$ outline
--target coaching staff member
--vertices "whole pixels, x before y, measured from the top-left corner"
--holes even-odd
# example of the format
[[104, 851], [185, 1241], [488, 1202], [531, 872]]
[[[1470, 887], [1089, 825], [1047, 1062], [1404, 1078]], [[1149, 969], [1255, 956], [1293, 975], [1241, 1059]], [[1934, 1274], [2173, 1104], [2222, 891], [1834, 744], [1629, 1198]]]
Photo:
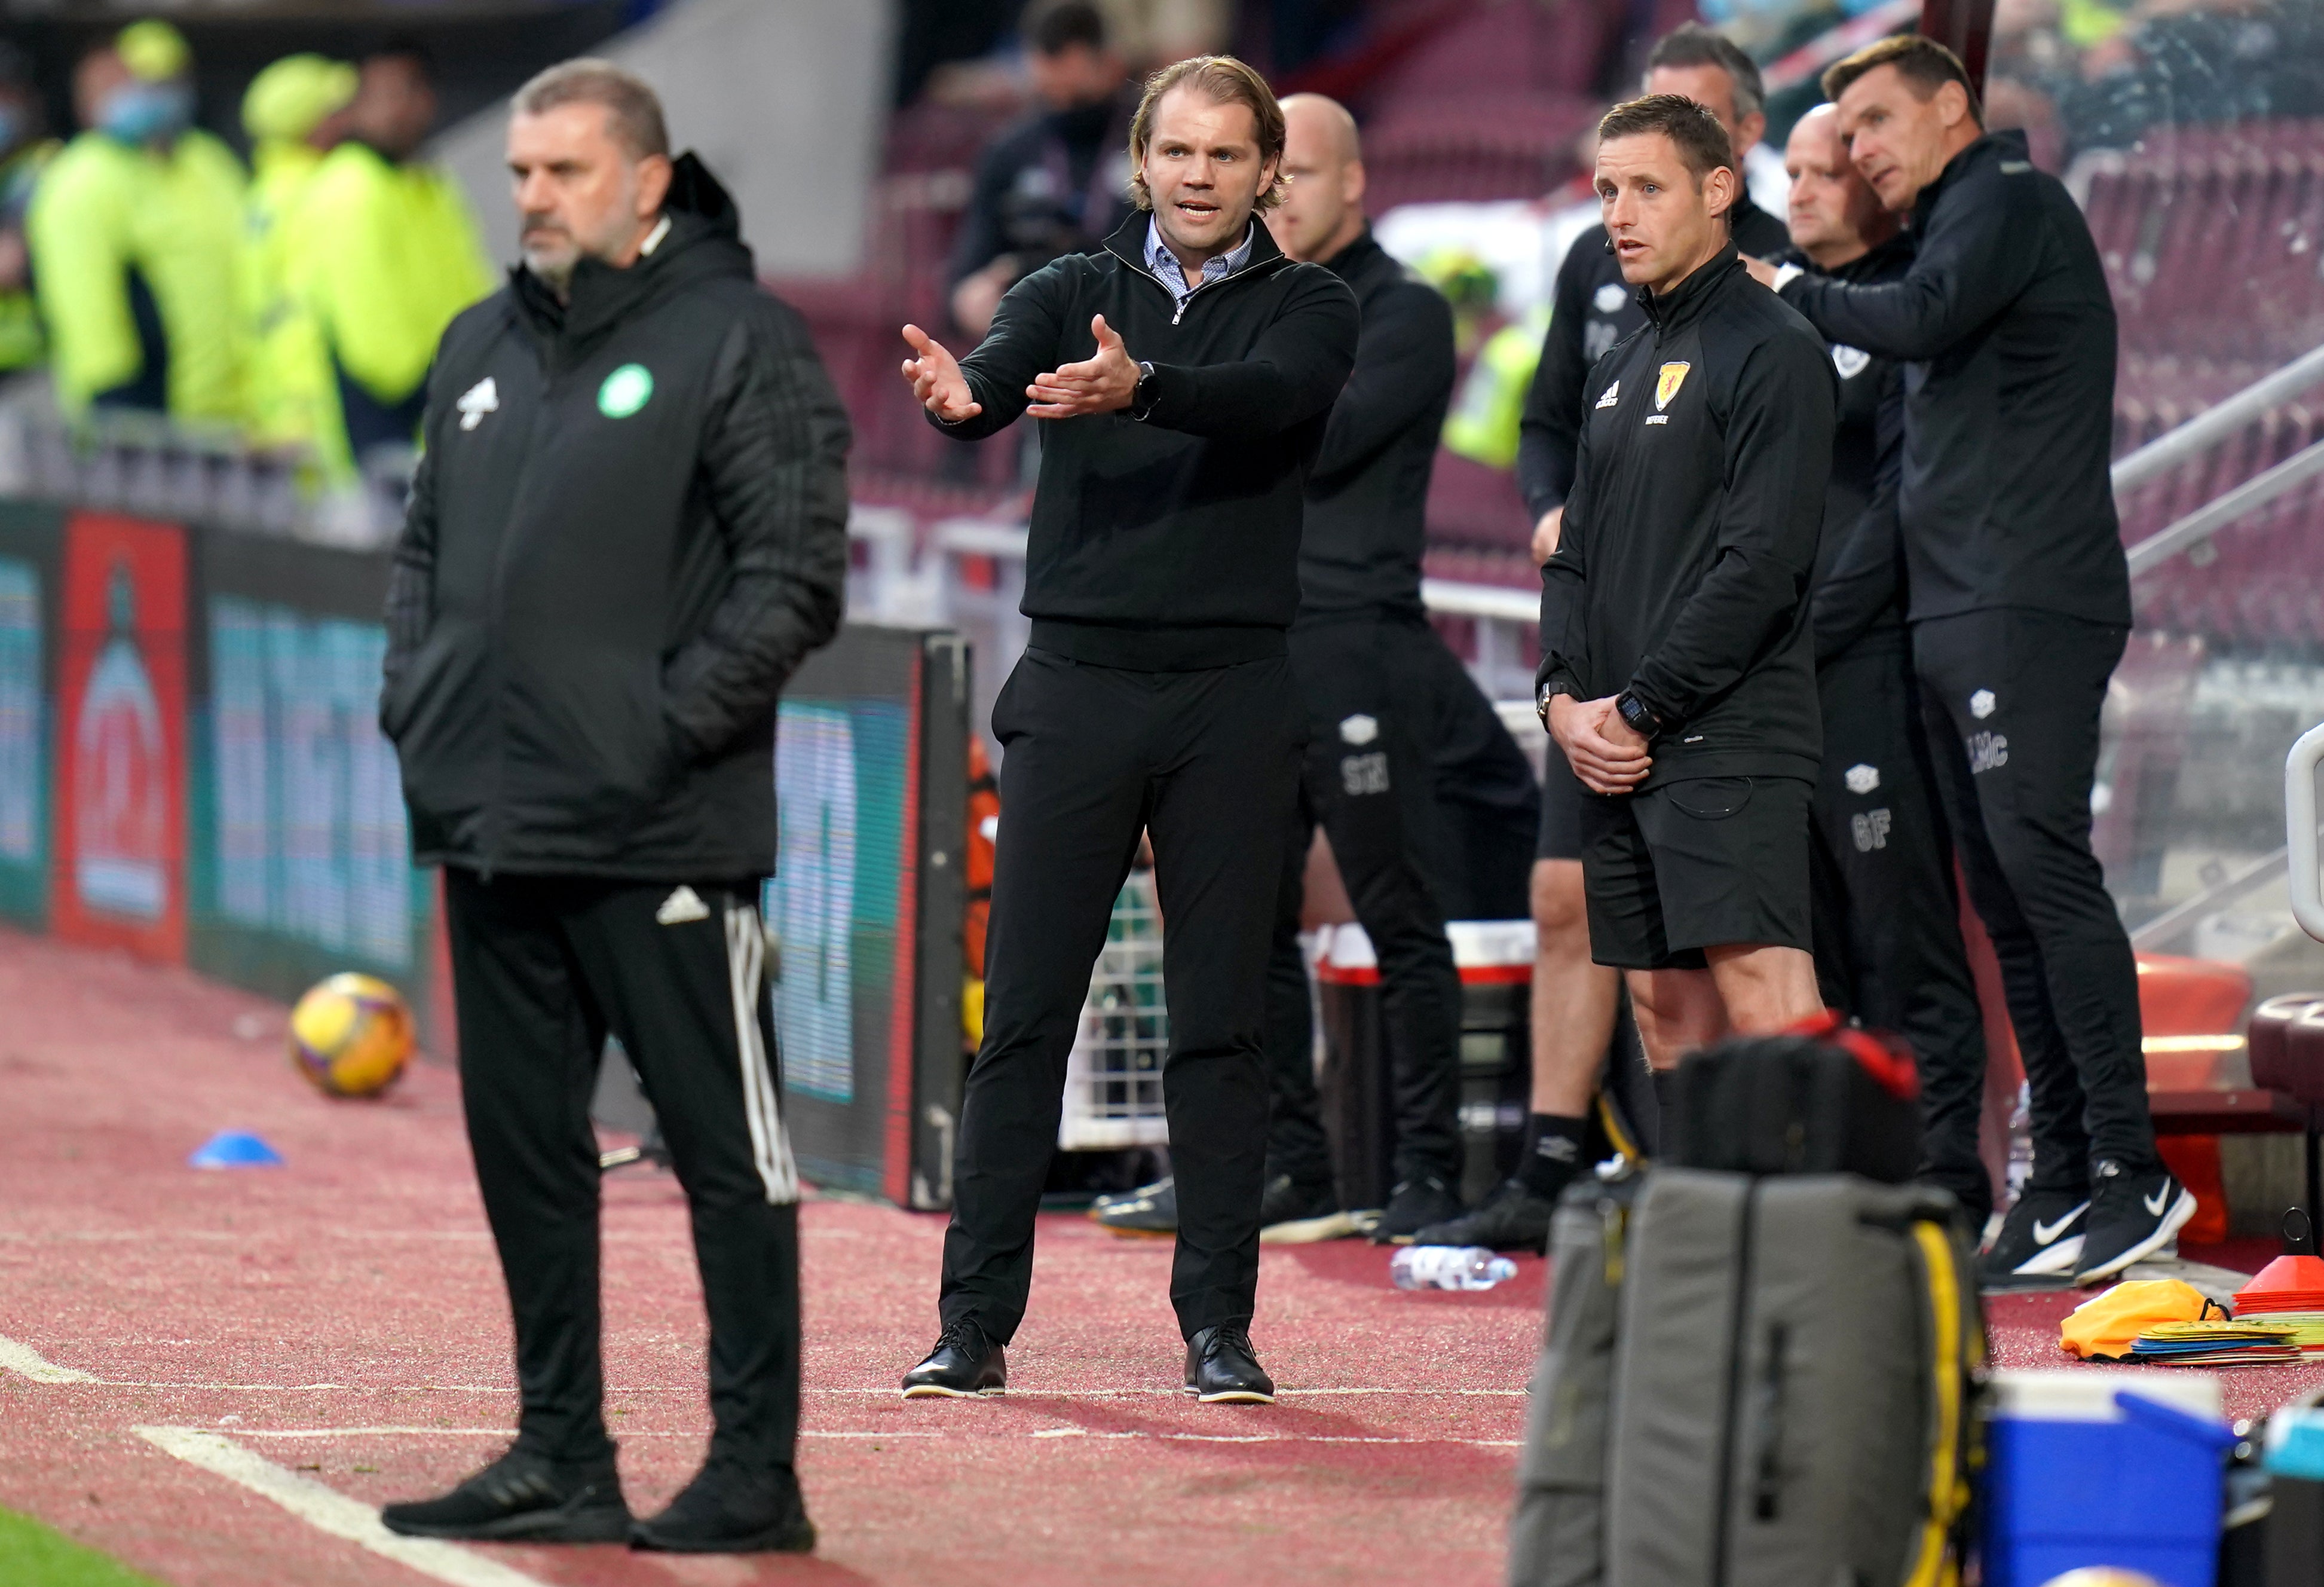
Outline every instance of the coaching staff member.
[[[844, 594], [846, 421], [797, 315], [758, 290], [731, 199], [691, 154], [671, 161], [660, 106], [646, 84], [610, 63], [582, 60], [550, 68], [517, 93], [508, 144], [525, 261], [503, 289], [452, 322], [428, 384], [423, 452], [391, 580], [382, 724], [399, 750], [417, 860], [444, 867], [464, 1096], [477, 1176], [512, 1297], [522, 1410], [514, 1447], [442, 1498], [386, 1508], [391, 1529], [440, 1537], [604, 1541], [679, 1551], [807, 1550], [815, 1541], [791, 1468], [798, 1411], [798, 1183], [779, 1103], [757, 897], [777, 844], [770, 766], [777, 696], [790, 672], [838, 626]], [[597, 1154], [587, 1108], [608, 1029], [638, 1067], [687, 1197], [708, 1317], [712, 1437], [706, 1465], [661, 1516], [631, 1525], [601, 1413]]]
[[[1924, 734], [1910, 655], [1895, 514], [1902, 439], [1903, 365], [1841, 343], [1830, 347], [1840, 385], [1840, 413], [1812, 606], [1824, 753], [1814, 800], [1816, 955], [1826, 1001], [1872, 1026], [1904, 1036], [1918, 1058], [1924, 1129], [1922, 1177], [1952, 1191], [1978, 1229], [1991, 1210], [1990, 1183], [1978, 1149], [1986, 1055], [1981, 1012], [1959, 927], [1951, 848]], [[1912, 261], [1912, 241], [1849, 160], [1831, 105], [1813, 108], [1795, 125], [1788, 141], [1790, 262], [1840, 281], [1878, 283], [1901, 279]]]
[[1969, 893], [1993, 939], [2033, 1094], [2034, 1176], [1984, 1259], [1988, 1275], [2072, 1271], [2078, 1283], [2098, 1283], [2172, 1241], [2196, 1204], [2159, 1160], [2146, 1096], [2135, 963], [2089, 839], [2100, 707], [2130, 627], [2128, 577], [2107, 475], [2117, 328], [2102, 266], [2081, 214], [2062, 185], [2032, 165], [2022, 133], [1983, 134], [1975, 95], [1958, 58], [1933, 42], [1909, 35], [1885, 40], [1833, 66], [1824, 78], [1854, 162], [1892, 211], [1912, 214], [1917, 257], [1904, 279], [1886, 285], [1786, 276], [1780, 291], [1831, 339], [1910, 362], [1900, 502], [1915, 664]]
[[1275, 937], [1270, 1057], [1277, 1075], [1266, 1226], [1277, 1241], [1340, 1232], [1340, 1216], [1314, 1087], [1306, 972], [1296, 940], [1309, 838], [1320, 822], [1379, 964], [1396, 1112], [1395, 1185], [1372, 1237], [1400, 1243], [1462, 1211], [1459, 1109], [1461, 983], [1445, 930], [1435, 832], [1469, 813], [1439, 805], [1437, 754], [1462, 753], [1443, 774], [1523, 818], [1530, 816], [1531, 770], [1462, 664], [1428, 623], [1421, 595], [1425, 499], [1455, 371], [1452, 313], [1442, 295], [1402, 269], [1373, 239], [1362, 208], [1364, 174], [1356, 125], [1343, 106], [1318, 95], [1286, 98], [1288, 198], [1266, 221], [1286, 254], [1321, 262], [1355, 292], [1362, 320], [1353, 372], [1334, 406], [1308, 486], [1299, 562], [1302, 598], [1290, 650], [1307, 717], [1308, 750]]
[[1648, 323], [1596, 364], [1584, 389], [1587, 420], [1557, 550], [1544, 566], [1540, 712], [1584, 789], [1581, 833], [1591, 947], [1597, 962], [1624, 969], [1649, 1061], [1659, 1074], [1727, 1025], [1748, 1034], [1775, 1031], [1821, 1011], [1810, 949], [1809, 815], [1821, 744], [1807, 601], [1831, 459], [1837, 383], [1826, 348], [1806, 323], [1748, 278], [1724, 223], [1740, 180], [1727, 130], [1694, 100], [1655, 94], [1617, 106], [1601, 120], [1595, 185], [1626, 281], [1637, 290]]
[[993, 730], [1006, 750], [988, 946], [985, 1035], [964, 1095], [936, 1348], [904, 1377], [907, 1396], [997, 1393], [1029, 1288], [1036, 1212], [1056, 1135], [1067, 1057], [1116, 893], [1146, 830], [1168, 930], [1164, 958], [1172, 1038], [1164, 1077], [1179, 1215], [1171, 1294], [1187, 1345], [1185, 1387], [1208, 1401], [1273, 1398], [1250, 1342], [1268, 1103], [1264, 1038], [1268, 947], [1285, 830], [1292, 817], [1303, 728], [1285, 638], [1296, 612], [1303, 490], [1359, 339], [1355, 299], [1332, 271], [1285, 258], [1256, 213], [1280, 201], [1284, 116], [1264, 79], [1231, 57], [1192, 57], [1152, 76], [1132, 123], [1130, 148], [1139, 212], [1095, 253], [1061, 258], [1010, 290], [982, 345], [959, 363], [914, 326], [904, 373], [940, 428], [974, 439], [1028, 412], [1045, 422], [1025, 580], [1029, 646], [995, 704]]
[[[1619, 977], [1591, 960], [1582, 867], [1581, 787], [1560, 756], [1545, 765], [1539, 828], [1530, 890], [1538, 945], [1533, 992], [1533, 1103], [1517, 1179], [1445, 1240], [1538, 1250], [1545, 1244], [1558, 1195], [1582, 1168], [1589, 1106], [1617, 1027]], [[1566, 498], [1572, 486], [1584, 410], [1583, 388], [1593, 364], [1618, 342], [1644, 328], [1647, 319], [1603, 226], [1574, 240], [1554, 283], [1554, 311], [1521, 417], [1517, 478], [1535, 526], [1534, 555], [1538, 563], [1554, 552]], [[1659, 41], [1649, 58], [1644, 92], [1690, 97], [1712, 114], [1729, 135], [1737, 175], [1765, 134], [1764, 86], [1757, 66], [1732, 42], [1711, 28], [1689, 23]], [[1786, 241], [1783, 222], [1756, 206], [1740, 180], [1726, 219], [1732, 240], [1748, 254], [1781, 251]]]

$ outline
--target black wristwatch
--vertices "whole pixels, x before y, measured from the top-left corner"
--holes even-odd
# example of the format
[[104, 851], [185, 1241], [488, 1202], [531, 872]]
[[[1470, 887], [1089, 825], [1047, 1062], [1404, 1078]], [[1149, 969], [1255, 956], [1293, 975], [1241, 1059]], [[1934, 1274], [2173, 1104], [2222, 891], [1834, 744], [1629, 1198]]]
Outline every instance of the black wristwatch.
[[1155, 371], [1152, 362], [1141, 360], [1136, 365], [1139, 374], [1127, 411], [1133, 420], [1143, 421], [1148, 418], [1155, 397], [1151, 383]]
[[1616, 712], [1631, 729], [1650, 743], [1656, 739], [1665, 729], [1659, 717], [1630, 691], [1626, 688], [1615, 697], [1614, 706]]

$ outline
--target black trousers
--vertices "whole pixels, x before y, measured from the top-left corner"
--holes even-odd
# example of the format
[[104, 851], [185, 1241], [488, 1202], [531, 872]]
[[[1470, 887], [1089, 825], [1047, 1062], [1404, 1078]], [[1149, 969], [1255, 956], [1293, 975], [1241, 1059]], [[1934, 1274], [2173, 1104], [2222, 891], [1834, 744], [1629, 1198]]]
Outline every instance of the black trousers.
[[2147, 1099], [2135, 958], [2090, 844], [2090, 798], [2099, 744], [2099, 716], [2108, 680], [2126, 642], [2126, 629], [2022, 609], [1998, 609], [1916, 623], [1913, 644], [1933, 758], [1971, 899], [1993, 941], [2030, 1087], [2034, 1185], [2045, 1189], [2083, 1186], [2094, 1157], [2144, 1169], [2157, 1161]]
[[712, 1453], [761, 1466], [791, 1462], [798, 1422], [800, 1356], [796, 1172], [782, 1120], [755, 883], [669, 885], [503, 875], [487, 881], [467, 870], [447, 869], [445, 881], [466, 1122], [483, 1199], [502, 1261], [514, 1318], [521, 1407], [519, 1441], [560, 1458], [588, 1458], [610, 1448], [601, 1413], [598, 1149], [588, 1112], [605, 1033], [617, 1035], [641, 1078], [687, 1200], [708, 1317]]
[[1001, 809], [988, 938], [985, 1038], [967, 1077], [955, 1156], [954, 1204], [945, 1242], [940, 1309], [945, 1324], [970, 1318], [996, 1341], [1012, 1338], [1028, 1301], [1038, 1202], [1057, 1135], [1067, 1060], [1112, 905], [1145, 831], [1152, 839], [1171, 1039], [1163, 1082], [1180, 1217], [1170, 1292], [1184, 1333], [1253, 1316], [1268, 1102], [1264, 1047], [1267, 955], [1285, 829], [1295, 800], [1300, 724], [1288, 660], [1277, 658], [1196, 671], [1147, 673], [1084, 664], [1028, 648], [994, 704], [993, 730], [1006, 751], [1000, 775]]
[[1872, 634], [1818, 669], [1825, 749], [1812, 807], [1817, 841], [1812, 852], [1816, 964], [1825, 1003], [1906, 1040], [1918, 1061], [1923, 1121], [1923, 1177], [1952, 1192], [1979, 1226], [1991, 1209], [1991, 1186], [1978, 1149], [1987, 1054], [1980, 1010], [1960, 927], [1951, 841], [1922, 721], [1907, 637], [1894, 631]]
[[[1462, 1159], [1459, 1123], [1461, 983], [1443, 924], [1450, 913], [1442, 881], [1463, 873], [1471, 848], [1491, 852], [1497, 830], [1521, 866], [1536, 817], [1531, 770], [1464, 669], [1425, 621], [1378, 616], [1296, 627], [1291, 648], [1309, 734], [1297, 807], [1286, 835], [1268, 977], [1268, 1048], [1273, 1100], [1268, 1153], [1270, 1174], [1288, 1174], [1302, 1184], [1329, 1183], [1333, 1176], [1314, 1082], [1308, 983], [1297, 941], [1308, 847], [1320, 823], [1378, 961], [1397, 1124], [1394, 1172], [1399, 1182], [1433, 1175], [1457, 1186]], [[1472, 802], [1505, 789], [1506, 818], [1480, 817], [1453, 800], [1455, 789]]]

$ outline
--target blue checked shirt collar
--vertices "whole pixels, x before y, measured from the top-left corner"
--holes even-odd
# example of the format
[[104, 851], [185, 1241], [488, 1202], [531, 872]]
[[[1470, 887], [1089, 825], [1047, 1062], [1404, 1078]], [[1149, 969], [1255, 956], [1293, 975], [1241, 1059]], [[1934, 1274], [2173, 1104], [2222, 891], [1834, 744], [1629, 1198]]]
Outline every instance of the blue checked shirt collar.
[[[1173, 294], [1176, 305], [1181, 306], [1197, 287], [1223, 279], [1247, 264], [1253, 249], [1255, 231], [1248, 231], [1242, 242], [1230, 253], [1204, 261], [1199, 281], [1188, 283], [1179, 262], [1160, 237], [1157, 223], [1149, 217], [1145, 251], [1146, 266]], [[1254, 229], [1259, 223], [1255, 217], [1250, 224]]]

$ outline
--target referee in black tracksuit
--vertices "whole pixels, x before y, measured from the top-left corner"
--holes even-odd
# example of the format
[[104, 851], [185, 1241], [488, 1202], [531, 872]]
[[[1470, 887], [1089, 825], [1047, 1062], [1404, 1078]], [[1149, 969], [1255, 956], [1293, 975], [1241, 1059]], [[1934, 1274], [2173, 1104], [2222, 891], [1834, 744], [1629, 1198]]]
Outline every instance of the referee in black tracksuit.
[[1699, 103], [1659, 94], [1616, 106], [1600, 123], [1596, 184], [1628, 277], [1638, 287], [1650, 323], [1598, 363], [1589, 378], [1577, 482], [1556, 553], [1544, 565], [1539, 708], [1585, 789], [1581, 833], [1591, 946], [1596, 962], [1624, 969], [1649, 1058], [1660, 1073], [1724, 1024], [1748, 1035], [1778, 1031], [1820, 1012], [1812, 960], [1807, 877], [1810, 799], [1821, 752], [1807, 604], [1831, 457], [1836, 381], [1827, 353], [1805, 322], [1749, 281], [1722, 218], [1738, 182], [1728, 137]]
[[[1818, 974], [1829, 1006], [1907, 1039], [1917, 1059], [1924, 1132], [1921, 1176], [1952, 1192], [1978, 1230], [1991, 1210], [1990, 1179], [1978, 1149], [1986, 1055], [1980, 1007], [1960, 930], [1951, 843], [1924, 734], [1904, 615], [1904, 583], [1895, 528], [1895, 493], [1902, 443], [1903, 366], [1841, 343], [1830, 349], [1840, 383], [1839, 420], [1817, 563], [1812, 619], [1825, 746], [1813, 806], [1818, 843], [1812, 851]], [[1793, 263], [1843, 281], [1877, 283], [1900, 279], [1911, 265], [1912, 244], [1848, 160], [1829, 104], [1795, 123], [1787, 143]]]
[[1903, 280], [1876, 286], [1768, 272], [1784, 295], [1832, 340], [1909, 363], [1899, 508], [1916, 667], [1947, 806], [1972, 899], [1993, 939], [2033, 1096], [2034, 1176], [1984, 1259], [1991, 1274], [2072, 1272], [2078, 1283], [2097, 1283], [2172, 1241], [2195, 1204], [2158, 1158], [2147, 1102], [2135, 958], [2089, 841], [2100, 709], [2130, 625], [2128, 581], [2108, 474], [2117, 328], [2102, 265], [2083, 217], [2064, 186], [2032, 165], [2022, 133], [1981, 134], [1974, 93], [1958, 60], [1934, 42], [1906, 34], [1880, 42], [1826, 74], [1854, 160], [1891, 210], [1911, 209], [1917, 256]]
[[[1592, 969], [1581, 925], [1584, 911], [1581, 878], [1582, 788], [1562, 755], [1552, 753], [1545, 761], [1531, 888], [1538, 939], [1532, 1024], [1535, 1103], [1517, 1176], [1479, 1214], [1445, 1233], [1447, 1239], [1538, 1249], [1545, 1240], [1557, 1196], [1587, 1165], [1588, 1106], [1602, 1075], [1625, 1117], [1638, 1120], [1651, 1148], [1655, 1119], [1641, 1085], [1609, 1062], [1619, 1047], [1620, 1001], [1612, 978]], [[1554, 539], [1550, 531], [1573, 484], [1584, 411], [1582, 391], [1593, 364], [1647, 323], [1601, 224], [1574, 239], [1562, 262], [1554, 288], [1552, 318], [1521, 413], [1516, 477], [1534, 526], [1536, 560], [1546, 558]], [[1722, 34], [1688, 23], [1656, 43], [1646, 77], [1646, 92], [1685, 95], [1711, 112], [1729, 135], [1738, 176], [1765, 130], [1764, 88], [1757, 65]], [[1738, 191], [1727, 220], [1730, 236], [1747, 254], [1781, 251], [1787, 240], [1783, 223], [1753, 203], [1747, 188]]]
[[[800, 319], [759, 289], [729, 197], [690, 154], [672, 163], [652, 90], [620, 69], [585, 60], [548, 70], [520, 91], [509, 137], [528, 263], [447, 330], [429, 379], [422, 457], [391, 576], [382, 726], [399, 750], [416, 860], [444, 868], [463, 1094], [477, 1176], [514, 1312], [521, 1430], [512, 1452], [441, 1499], [387, 1507], [391, 1529], [450, 1537], [592, 1541], [699, 1552], [812, 1547], [791, 1462], [798, 1417], [798, 1180], [779, 1104], [758, 894], [778, 848], [771, 768], [778, 694], [801, 660], [836, 631], [844, 598], [847, 423]], [[662, 1516], [630, 1527], [601, 1410], [597, 1151], [588, 1106], [609, 1031], [635, 1063], [687, 1198], [709, 1324], [710, 1452], [702, 1472]]]
[[1063, 257], [1010, 289], [983, 344], [958, 364], [913, 327], [908, 374], [934, 421], [965, 438], [991, 434], [1028, 411], [1045, 420], [1022, 607], [1032, 622], [1028, 650], [994, 705], [1002, 808], [988, 940], [985, 1034], [964, 1094], [936, 1349], [904, 1379], [907, 1396], [997, 1393], [1030, 1285], [1036, 1213], [1057, 1131], [1067, 1057], [1115, 896], [1145, 831], [1154, 849], [1171, 1032], [1164, 1080], [1179, 1214], [1170, 1293], [1187, 1347], [1185, 1386], [1206, 1400], [1271, 1400], [1274, 1389], [1250, 1346], [1268, 1100], [1264, 1041], [1268, 949], [1284, 834], [1294, 807], [1302, 727], [1285, 636], [1296, 614], [1302, 494], [1331, 410], [1353, 362], [1359, 316], [1349, 289], [1328, 270], [1285, 258], [1255, 213], [1274, 197], [1284, 139], [1282, 114], [1262, 78], [1231, 57], [1196, 57], [1154, 74], [1132, 125], [1139, 211], [1098, 253]]
[[[1573, 240], [1555, 278], [1552, 318], [1522, 411], [1516, 475], [1531, 521], [1536, 525], [1564, 503], [1573, 486], [1577, 449], [1584, 416], [1583, 389], [1591, 369], [1610, 348], [1646, 327], [1646, 316], [1634, 290], [1625, 284], [1606, 229], [1599, 225]], [[1543, 817], [1536, 858], [1579, 860], [1579, 801], [1582, 789], [1554, 755], [1545, 772]], [[1756, 257], [1777, 256], [1790, 246], [1784, 223], [1752, 203], [1747, 191], [1738, 195], [1730, 231], [1739, 251]]]

